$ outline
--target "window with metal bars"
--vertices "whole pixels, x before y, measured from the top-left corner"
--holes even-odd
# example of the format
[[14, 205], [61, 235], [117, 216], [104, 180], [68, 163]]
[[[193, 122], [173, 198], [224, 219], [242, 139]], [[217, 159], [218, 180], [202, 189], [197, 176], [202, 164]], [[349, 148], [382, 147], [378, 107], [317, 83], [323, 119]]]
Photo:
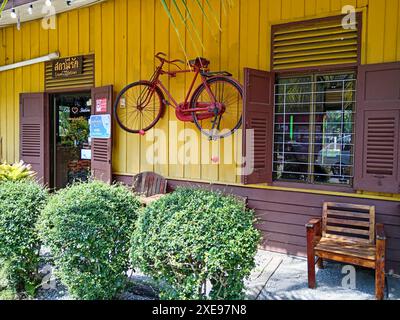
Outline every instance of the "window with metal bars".
[[318, 184], [351, 185], [353, 180], [354, 150], [354, 123], [356, 78], [354, 73], [343, 73], [339, 74], [319, 74], [291, 77], [278, 78], [275, 87], [274, 159], [274, 179], [280, 181], [291, 181]]

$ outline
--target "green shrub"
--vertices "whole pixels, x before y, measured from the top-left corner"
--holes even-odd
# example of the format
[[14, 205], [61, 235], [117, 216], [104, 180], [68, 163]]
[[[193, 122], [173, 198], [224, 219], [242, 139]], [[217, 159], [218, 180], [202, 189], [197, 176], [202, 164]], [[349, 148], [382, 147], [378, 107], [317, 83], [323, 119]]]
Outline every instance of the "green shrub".
[[11, 284], [12, 280], [12, 276], [11, 278], [9, 263], [1, 259], [0, 260], [0, 300], [13, 300], [17, 298], [17, 295]]
[[[179, 189], [173, 193], [163, 198], [149, 206], [140, 214], [132, 241], [132, 247], [131, 254], [134, 265], [138, 267], [144, 272], [160, 282], [161, 299], [243, 299], [244, 280], [250, 273], [254, 265], [254, 258], [260, 238], [260, 233], [253, 227], [254, 213], [246, 209], [243, 203], [232, 197], [204, 190], [186, 189]], [[207, 282], [212, 284], [211, 292], [206, 296], [205, 286]]]
[[22, 161], [19, 162], [12, 165], [5, 163], [0, 164], [0, 182], [3, 181], [18, 181], [20, 180], [29, 179], [35, 176], [35, 172], [31, 170], [31, 166], [26, 164]]
[[134, 228], [140, 202], [125, 187], [118, 185], [110, 186], [100, 182], [89, 182], [76, 184], [60, 191], [50, 199], [49, 203], [43, 211], [38, 225], [43, 242], [49, 247], [53, 256], [56, 269], [55, 273], [67, 288], [72, 296], [79, 299], [111, 299], [125, 286], [127, 278], [125, 273], [129, 266], [129, 241]]
[[41, 210], [45, 205], [47, 198], [47, 193], [45, 189], [34, 181], [28, 180], [23, 181], [8, 181], [0, 183], [0, 259], [2, 262], [2, 274], [6, 273], [9, 275], [8, 280], [8, 287], [18, 292], [25, 291], [33, 286], [36, 280], [39, 258], [40, 241], [35, 226]]

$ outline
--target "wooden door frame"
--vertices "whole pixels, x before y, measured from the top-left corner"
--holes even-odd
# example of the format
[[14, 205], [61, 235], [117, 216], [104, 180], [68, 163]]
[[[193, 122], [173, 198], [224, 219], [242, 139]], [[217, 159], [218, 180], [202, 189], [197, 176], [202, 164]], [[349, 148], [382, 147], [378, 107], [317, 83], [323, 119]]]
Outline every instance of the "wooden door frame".
[[55, 147], [56, 147], [54, 139], [55, 129], [55, 124], [51, 118], [51, 115], [55, 112], [52, 110], [53, 106], [51, 102], [55, 95], [66, 93], [66, 94], [71, 93], [91, 93], [91, 90], [95, 87], [91, 86], [86, 87], [76, 88], [57, 89], [45, 91], [48, 97], [48, 118], [49, 116], [48, 122], [49, 126], [48, 130], [49, 134], [49, 141], [47, 153], [48, 155], [48, 164], [49, 168], [47, 169], [49, 173], [49, 179], [48, 183], [50, 188], [54, 190], [57, 189], [54, 182], [55, 178], [55, 159], [54, 157], [56, 153]]

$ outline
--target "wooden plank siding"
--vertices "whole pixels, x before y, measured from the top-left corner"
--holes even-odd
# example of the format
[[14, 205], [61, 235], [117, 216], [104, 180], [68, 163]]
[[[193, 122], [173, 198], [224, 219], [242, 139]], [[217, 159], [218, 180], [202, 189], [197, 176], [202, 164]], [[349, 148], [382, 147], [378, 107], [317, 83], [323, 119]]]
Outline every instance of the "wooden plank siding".
[[[173, 59], [186, 59], [176, 34], [159, 0], [109, 0], [87, 8], [77, 9], [57, 16], [57, 30], [44, 30], [38, 21], [23, 23], [20, 31], [14, 26], [0, 29], [0, 66], [30, 59], [57, 51], [63, 56], [95, 54], [95, 85], [99, 87], [112, 84], [117, 93], [127, 84], [151, 76], [155, 66], [154, 54], [159, 51], [165, 52]], [[174, 110], [170, 107], [156, 127], [166, 134], [167, 164], [153, 164], [147, 162], [148, 155], [154, 157], [153, 148], [147, 139], [153, 137], [154, 129], [144, 137], [127, 133], [114, 125], [113, 172], [121, 180], [131, 182], [131, 177], [142, 171], [152, 170], [168, 178], [171, 188], [183, 184], [198, 185], [191, 182], [183, 182], [181, 180], [221, 183], [212, 187], [248, 197], [250, 207], [255, 209], [259, 220], [257, 225], [264, 235], [264, 248], [296, 255], [305, 255], [306, 250], [305, 225], [312, 217], [321, 217], [323, 201], [374, 204], [377, 209], [377, 222], [384, 223], [388, 237], [388, 268], [400, 273], [400, 194], [391, 195], [361, 192], [361, 196], [348, 197], [319, 190], [313, 192], [280, 190], [283, 188], [268, 189], [243, 187], [234, 184], [240, 183], [236, 165], [210, 163], [199, 165], [193, 164], [185, 166], [178, 163], [177, 151], [184, 144], [175, 131], [185, 128], [194, 129], [197, 136], [201, 136], [192, 123], [170, 122], [176, 119]], [[398, 0], [233, 0], [234, 5], [225, 16], [220, 0], [209, 0], [215, 11], [222, 27], [221, 33], [216, 27], [211, 31], [195, 3], [188, 1], [204, 45], [200, 53], [211, 60], [211, 70], [226, 69], [243, 83], [244, 67], [271, 71], [271, 25], [339, 15], [343, 5], [353, 5], [362, 12], [363, 20], [361, 60], [363, 64], [370, 64], [400, 61], [400, 5]], [[44, 63], [0, 73], [0, 137], [3, 160], [14, 162], [19, 160], [19, 95], [23, 92], [44, 92]], [[211, 156], [222, 156], [226, 147], [221, 141], [209, 142], [200, 143], [197, 158], [210, 161]], [[182, 99], [190, 83], [190, 76], [169, 79], [165, 78], [164, 84], [170, 89], [176, 98]], [[191, 42], [189, 35], [180, 22], [178, 27], [182, 37], [182, 42], [190, 58], [199, 54]], [[229, 153], [241, 155], [241, 137]], [[390, 197], [393, 201], [380, 200], [379, 196]], [[179, 21], [178, 13], [173, 9], [174, 18]], [[201, 0], [204, 4], [209, 16], [206, 0]], [[168, 4], [172, 5], [172, 0], [167, 0]]]
[[[23, 23], [19, 32], [15, 27], [0, 28], [0, 66], [59, 51], [62, 57], [79, 54], [95, 54], [95, 86], [114, 84], [115, 91], [120, 91], [126, 83], [151, 76], [155, 62], [152, 56], [158, 51], [164, 51], [174, 58], [185, 58], [174, 29], [171, 25], [159, 0], [110, 0], [103, 3], [57, 15], [57, 30], [45, 30], [40, 27], [41, 21]], [[400, 30], [400, 7], [397, 0], [357, 0], [350, 1], [328, 0], [234, 0], [234, 5], [225, 16], [220, 0], [210, 0], [222, 27], [222, 31], [211, 21], [214, 31], [210, 30], [196, 5], [189, 4], [204, 44], [204, 50], [199, 44], [200, 53], [211, 60], [211, 69], [227, 69], [243, 82], [243, 67], [270, 70], [270, 28], [274, 24], [338, 15], [343, 5], [352, 4], [363, 13], [363, 52], [362, 61], [367, 64], [400, 61], [400, 33], [393, 30]], [[146, 140], [152, 133], [145, 137], [127, 134], [115, 125], [113, 172], [117, 174], [133, 175], [144, 170], [153, 170], [165, 176], [228, 183], [240, 183], [240, 177], [236, 175], [236, 166], [231, 164], [215, 164], [210, 161], [213, 155], [223, 156], [225, 145], [220, 142], [207, 142], [200, 144], [198, 158], [212, 163], [183, 166], [176, 162], [177, 149], [183, 146], [182, 140], [172, 134], [176, 125], [168, 121], [177, 119], [171, 107], [157, 127], [166, 133], [167, 154], [168, 164], [148, 164], [146, 155], [151, 154], [151, 143]], [[44, 64], [39, 64], [0, 73], [0, 133], [3, 143], [4, 160], [12, 162], [19, 160], [18, 104], [20, 92], [39, 92], [44, 90]], [[182, 98], [189, 84], [190, 76], [164, 80], [176, 97]], [[182, 24], [178, 24], [187, 53], [192, 57], [198, 54]], [[231, 153], [241, 155], [241, 138], [238, 138]], [[177, 121], [177, 130], [185, 128], [196, 130], [194, 125]], [[175, 19], [179, 21], [177, 11], [173, 10]], [[192, 26], [190, 30], [195, 38]]]
[[257, 219], [256, 227], [262, 232], [263, 237], [262, 248], [269, 250], [299, 256], [306, 256], [306, 231], [305, 224], [309, 222], [311, 218], [322, 218], [322, 206], [324, 202], [333, 202], [370, 205], [376, 205], [376, 222], [384, 224], [387, 237], [387, 271], [393, 270], [396, 274], [400, 274], [400, 202], [370, 200], [313, 194], [307, 194], [299, 192], [290, 192], [247, 188], [238, 186], [232, 186], [213, 184], [206, 184], [176, 180], [168, 180], [168, 185], [169, 191], [174, 190], [178, 186], [193, 186], [205, 188], [210, 188], [214, 190], [220, 190], [226, 193], [248, 197], [248, 206], [255, 210]]

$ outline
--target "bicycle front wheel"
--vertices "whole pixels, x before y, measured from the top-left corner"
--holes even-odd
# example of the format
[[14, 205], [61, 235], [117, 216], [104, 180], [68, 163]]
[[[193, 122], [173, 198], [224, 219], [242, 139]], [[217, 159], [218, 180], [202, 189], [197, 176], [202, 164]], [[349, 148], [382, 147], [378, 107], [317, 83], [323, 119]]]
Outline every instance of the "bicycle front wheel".
[[121, 128], [130, 133], [137, 133], [146, 132], [156, 125], [156, 124], [162, 116], [165, 107], [164, 104], [164, 97], [161, 91], [158, 87], [154, 87], [150, 82], [141, 81], [129, 85], [120, 92], [115, 102], [114, 109], [114, 116]]
[[196, 125], [202, 133], [209, 137], [211, 139], [220, 139], [228, 137], [241, 127], [242, 123], [243, 99], [243, 92], [242, 88], [237, 82], [230, 78], [222, 77], [216, 77], [207, 80], [207, 85], [202, 84], [196, 91], [193, 96], [191, 103], [191, 108], [198, 108], [199, 106], [212, 105], [214, 98], [218, 104], [222, 106], [222, 111], [217, 113], [211, 117], [204, 118], [204, 117], [201, 113], [193, 112], [193, 118]]

